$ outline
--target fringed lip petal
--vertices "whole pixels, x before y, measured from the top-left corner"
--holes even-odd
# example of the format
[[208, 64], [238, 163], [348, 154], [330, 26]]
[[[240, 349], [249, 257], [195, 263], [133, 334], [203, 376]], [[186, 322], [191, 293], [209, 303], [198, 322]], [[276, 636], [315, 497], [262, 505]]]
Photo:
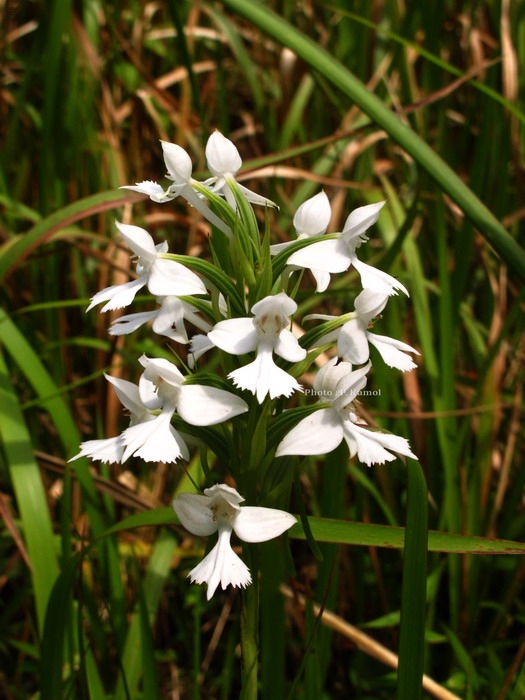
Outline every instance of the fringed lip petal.
[[350, 421], [346, 421], [344, 426], [345, 430], [345, 438], [352, 452], [352, 447], [357, 453], [358, 459], [368, 466], [375, 464], [383, 464], [395, 460], [399, 454], [411, 458], [418, 460], [411, 450], [408, 441], [402, 437], [386, 433], [377, 432], [355, 424]]
[[174, 410], [164, 410], [159, 415], [146, 422], [140, 423], [125, 430], [122, 434], [125, 449], [122, 462], [131, 456], [140, 457], [149, 462], [171, 463], [181, 459], [189, 462], [189, 451], [184, 441], [171, 425], [170, 421]]
[[190, 580], [198, 584], [207, 583], [207, 600], [211, 599], [220, 583], [223, 590], [229, 585], [243, 588], [250, 584], [252, 579], [249, 569], [233, 550], [230, 543], [231, 530], [219, 530], [219, 538], [217, 543], [207, 556], [189, 574]]
[[101, 310], [101, 313], [126, 307], [132, 303], [138, 291], [147, 284], [147, 276], [142, 276], [134, 280], [120, 285], [113, 285], [102, 290], [97, 293], [92, 297], [90, 305], [87, 307], [86, 312], [93, 308], [103, 301], [109, 301]]
[[371, 333], [367, 333], [368, 342], [378, 350], [383, 360], [387, 366], [398, 369], [403, 372], [410, 371], [418, 367], [407, 353], [413, 353], [419, 356], [419, 352], [407, 344], [392, 338]]

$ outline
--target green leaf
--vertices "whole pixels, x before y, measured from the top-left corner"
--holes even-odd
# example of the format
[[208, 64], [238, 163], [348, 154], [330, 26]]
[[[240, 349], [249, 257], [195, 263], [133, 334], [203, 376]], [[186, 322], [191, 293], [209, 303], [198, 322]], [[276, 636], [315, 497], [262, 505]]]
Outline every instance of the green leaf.
[[46, 496], [39, 468], [34, 459], [32, 441], [28, 430], [16, 395], [13, 389], [3, 355], [0, 351], [0, 437], [17, 503], [21, 521], [21, 527], [27, 548], [36, 604], [39, 631], [43, 629], [45, 612], [50, 594], [58, 573], [57, 555], [54, 542], [54, 534]]
[[[405, 541], [405, 528], [399, 527], [322, 518], [310, 516], [308, 520], [313, 536], [317, 542], [326, 542], [340, 544], [379, 547], [394, 549], [403, 549]], [[525, 555], [525, 543], [520, 542], [433, 531], [428, 532], [428, 551], [452, 553], [507, 555]], [[106, 530], [102, 537], [130, 529], [148, 526], [177, 525], [179, 522], [172, 508], [161, 508], [135, 514]], [[294, 539], [307, 539], [301, 524], [297, 523], [289, 531], [289, 536]]]

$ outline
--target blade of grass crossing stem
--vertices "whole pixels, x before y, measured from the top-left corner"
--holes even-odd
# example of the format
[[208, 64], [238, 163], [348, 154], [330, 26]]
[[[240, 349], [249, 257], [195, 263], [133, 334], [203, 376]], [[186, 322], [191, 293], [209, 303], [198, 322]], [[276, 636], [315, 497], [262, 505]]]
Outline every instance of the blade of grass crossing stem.
[[46, 494], [39, 469], [33, 457], [32, 441], [23, 417], [17, 397], [12, 387], [3, 355], [0, 352], [0, 435], [21, 520], [21, 526], [27, 547], [30, 562], [39, 632], [43, 629], [45, 612], [50, 593], [58, 573], [58, 566], [54, 542], [54, 537]]
[[407, 460], [407, 519], [405, 533], [401, 610], [397, 700], [418, 700], [421, 696], [425, 646], [426, 577], [426, 561], [428, 534], [428, 501], [425, 477], [419, 463], [412, 460]]
[[458, 205], [504, 261], [508, 264], [521, 279], [525, 281], [525, 252], [481, 201], [448, 165], [413, 130], [408, 127], [375, 95], [368, 90], [364, 84], [327, 51], [269, 9], [254, 0], [224, 0], [223, 4], [239, 14], [299, 56], [340, 90], [376, 123], [386, 131], [437, 183]]

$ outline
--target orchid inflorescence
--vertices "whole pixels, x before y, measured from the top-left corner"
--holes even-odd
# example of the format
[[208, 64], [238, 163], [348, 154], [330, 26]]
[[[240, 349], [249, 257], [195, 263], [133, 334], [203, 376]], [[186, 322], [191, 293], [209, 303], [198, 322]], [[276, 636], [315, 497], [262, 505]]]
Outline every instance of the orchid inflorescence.
[[[144, 369], [138, 384], [106, 375], [131, 420], [120, 436], [83, 442], [77, 456], [118, 464], [133, 456], [152, 462], [170, 463], [190, 460], [190, 445], [212, 450], [238, 485], [250, 493], [250, 500], [264, 499], [270, 483], [275, 497], [275, 475], [284, 472], [271, 466], [293, 456], [327, 454], [345, 440], [350, 453], [368, 466], [392, 461], [399, 455], [415, 459], [407, 439], [370, 428], [359, 414], [357, 398], [364, 389], [371, 366], [370, 346], [374, 347], [387, 365], [405, 372], [416, 367], [411, 356], [419, 352], [405, 343], [371, 331], [391, 296], [408, 291], [397, 279], [359, 260], [356, 252], [368, 239], [365, 232], [377, 221], [384, 201], [362, 206], [350, 213], [341, 232], [326, 235], [331, 217], [331, 205], [324, 191], [303, 202], [293, 217], [296, 239], [271, 245], [267, 218], [263, 236], [251, 204], [277, 209], [275, 204], [238, 183], [236, 176], [243, 162], [235, 145], [216, 130], [209, 138], [205, 152], [211, 179], [194, 180], [190, 155], [178, 145], [161, 142], [170, 185], [165, 189], [156, 182], [146, 181], [125, 187], [162, 204], [181, 196], [211, 224], [210, 260], [168, 252], [168, 242], [157, 244], [144, 228], [117, 222], [116, 226], [135, 257], [137, 277], [128, 283], [111, 286], [94, 295], [88, 310], [105, 301], [102, 312], [129, 307], [140, 289], [146, 288], [157, 302], [153, 310], [123, 315], [113, 322], [108, 332], [123, 336], [150, 322], [154, 333], [189, 347], [186, 363], [143, 356], [138, 360]], [[218, 543], [190, 575], [192, 581], [208, 584], [208, 599], [219, 585], [247, 586], [251, 580], [250, 571], [229, 545], [232, 532], [245, 542], [261, 542], [278, 536], [294, 524], [295, 518], [282, 510], [257, 506], [239, 506], [245, 499], [228, 484], [215, 484], [200, 494], [181, 494], [173, 504], [180, 522], [194, 535], [207, 536], [218, 531]], [[315, 313], [303, 318], [303, 324], [315, 320], [322, 322], [304, 334], [294, 319], [299, 307], [294, 298], [301, 287], [293, 275], [309, 269], [319, 294], [327, 291], [332, 276], [353, 267], [360, 276], [362, 290], [355, 298], [354, 309], [338, 317]], [[285, 400], [304, 391], [300, 380], [315, 363], [320, 366], [308, 394], [318, 399], [310, 407]], [[205, 352], [219, 353], [225, 377], [198, 368]], [[190, 338], [188, 326], [199, 331]]]

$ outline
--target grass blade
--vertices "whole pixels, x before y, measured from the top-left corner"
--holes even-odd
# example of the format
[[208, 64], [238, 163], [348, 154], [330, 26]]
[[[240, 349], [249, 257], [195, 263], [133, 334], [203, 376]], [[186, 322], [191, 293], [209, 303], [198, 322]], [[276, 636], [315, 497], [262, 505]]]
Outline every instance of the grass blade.
[[338, 88], [377, 124], [385, 130], [438, 184], [458, 205], [499, 255], [520, 278], [525, 281], [525, 252], [475, 194], [441, 158], [412, 130], [400, 121], [379, 98], [369, 91], [364, 84], [324, 49], [269, 9], [254, 0], [224, 0], [224, 5], [247, 19], [260, 29], [293, 51]]
[[407, 466], [408, 483], [407, 504], [407, 520], [405, 534], [400, 633], [397, 697], [400, 700], [418, 700], [421, 695], [425, 646], [424, 642], [426, 601], [426, 569], [428, 505], [428, 499], [425, 479], [420, 464], [408, 459]]

